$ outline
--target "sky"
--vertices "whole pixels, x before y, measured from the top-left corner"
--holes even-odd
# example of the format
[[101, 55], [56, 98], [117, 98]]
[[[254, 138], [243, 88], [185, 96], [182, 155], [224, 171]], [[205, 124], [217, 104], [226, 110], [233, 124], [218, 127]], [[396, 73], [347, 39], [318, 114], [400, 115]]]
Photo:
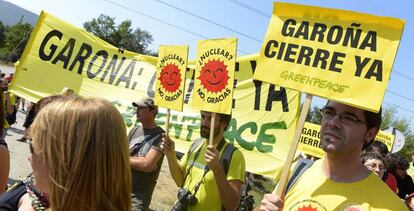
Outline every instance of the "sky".
[[[190, 60], [194, 59], [198, 40], [231, 37], [238, 37], [238, 56], [258, 53], [261, 47], [273, 9], [273, 1], [267, 0], [211, 0], [207, 1], [195, 0], [177, 0], [173, 1], [163, 0], [82, 0], [19, 0], [10, 2], [38, 14], [43, 10], [78, 27], [82, 27], [83, 23], [104, 14], [114, 17], [117, 23], [130, 19], [135, 27], [148, 31], [153, 35], [153, 41], [149, 48], [155, 53], [160, 45], [190, 45]], [[312, 0], [284, 0], [284, 2], [339, 9], [348, 10], [382, 16], [396, 17], [405, 20], [405, 27], [383, 103], [384, 107], [397, 105], [397, 116], [411, 121], [410, 128], [414, 132], [414, 92], [410, 89], [414, 88], [414, 56], [412, 52], [414, 45], [414, 14], [412, 10], [412, 0], [348, 0], [344, 1]], [[323, 106], [325, 100], [315, 97], [311, 106]]]

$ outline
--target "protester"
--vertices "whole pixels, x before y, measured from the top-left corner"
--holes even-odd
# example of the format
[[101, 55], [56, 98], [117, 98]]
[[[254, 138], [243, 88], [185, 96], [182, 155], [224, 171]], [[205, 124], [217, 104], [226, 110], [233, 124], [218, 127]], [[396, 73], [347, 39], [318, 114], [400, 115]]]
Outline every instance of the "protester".
[[[245, 179], [245, 161], [242, 153], [236, 149], [231, 158], [227, 174], [225, 174], [224, 169], [220, 162], [220, 158], [229, 143], [224, 138], [224, 133], [228, 126], [231, 119], [231, 115], [221, 114], [217, 115], [214, 131], [213, 146], [208, 146], [208, 140], [210, 136], [210, 130], [211, 112], [201, 111], [201, 122], [200, 133], [202, 142], [193, 150], [184, 155], [179, 163], [176, 156], [174, 142], [169, 137], [165, 135], [160, 147], [167, 157], [171, 175], [179, 188], [179, 198], [174, 207], [176, 208], [188, 206], [188, 210], [202, 210], [211, 211], [222, 210], [222, 206], [227, 210], [235, 210], [239, 205], [241, 189]], [[196, 197], [187, 201], [189, 195]], [[197, 138], [193, 144], [197, 142]]]
[[[128, 156], [128, 148], [126, 130], [122, 117], [115, 107], [108, 101], [100, 99], [85, 99], [74, 96], [70, 96], [51, 103], [44, 107], [37, 115], [31, 127], [30, 134], [32, 141], [30, 145], [31, 153], [29, 157], [35, 179], [35, 185], [42, 191], [49, 195], [50, 205], [51, 210], [130, 210], [131, 203], [130, 198], [131, 177]], [[35, 194], [29, 193], [25, 194], [22, 206], [40, 201], [33, 198]], [[41, 202], [36, 205], [41, 206]]]
[[[7, 143], [3, 140], [5, 139], [0, 139], [0, 195], [5, 191], [7, 187], [7, 183], [10, 167], [10, 155], [8, 149]], [[0, 133], [3, 133], [4, 123], [4, 113], [5, 113], [3, 101], [0, 101]], [[0, 99], [3, 99], [3, 92], [0, 92]]]
[[389, 171], [397, 178], [398, 196], [402, 199], [404, 199], [409, 195], [414, 192], [414, 184], [412, 178], [408, 175], [407, 174], [406, 170], [408, 169], [409, 165], [408, 161], [402, 156], [398, 154], [394, 153], [388, 155], [388, 165]]
[[16, 101], [15, 96], [9, 92], [8, 93], [8, 88], [9, 86], [8, 81], [4, 79], [0, 79], [0, 88], [3, 93], [3, 99], [5, 115], [4, 116], [4, 126], [2, 135], [0, 139], [4, 141], [7, 134], [7, 131], [10, 127], [10, 125], [15, 123], [16, 121], [15, 105]]
[[[364, 151], [367, 152], [372, 152], [381, 155], [383, 160], [387, 167], [388, 165], [387, 156], [389, 152], [388, 147], [383, 143], [379, 141], [374, 141], [372, 144], [367, 147]], [[382, 177], [381, 177], [384, 182], [390, 187], [393, 192], [397, 193], [398, 191], [397, 185], [397, 181], [394, 175], [388, 171], [385, 171]]]
[[36, 115], [36, 111], [35, 113], [36, 108], [36, 104], [31, 102], [30, 102], [27, 108], [27, 112], [24, 123], [23, 122], [23, 127], [25, 128], [23, 136], [21, 138], [17, 139], [17, 141], [24, 142], [28, 139], [29, 130], [30, 126], [32, 123]]
[[368, 153], [364, 153], [361, 157], [361, 160], [365, 167], [369, 170], [376, 174], [379, 178], [382, 178], [386, 169], [384, 161], [381, 155], [378, 154], [373, 152], [366, 152]]
[[158, 177], [160, 172], [163, 159], [163, 154], [159, 147], [164, 131], [161, 127], [157, 126], [155, 122], [155, 118], [158, 112], [158, 107], [154, 105], [154, 100], [148, 97], [145, 97], [131, 104], [136, 108], [137, 119], [143, 126], [136, 126], [129, 132], [128, 137], [130, 154], [130, 158], [132, 181], [132, 191], [131, 196], [132, 206], [132, 210], [148, 210]]
[[[37, 189], [36, 185], [33, 184], [33, 177], [31, 173], [29, 176], [15, 184], [2, 196], [0, 198], [0, 210], [17, 210], [22, 207], [23, 196], [28, 197], [26, 194], [28, 190], [36, 194], [38, 198], [43, 198], [45, 204], [48, 204], [48, 200], [44, 193], [43, 193]], [[50, 103], [64, 97], [60, 95], [53, 95], [49, 96], [43, 98], [39, 100], [37, 104], [36, 103], [32, 110], [33, 115], [30, 121], [30, 125], [38, 112], [45, 106]], [[26, 124], [26, 120], [25, 122], [24, 126]], [[26, 141], [26, 138], [23, 140]]]
[[324, 158], [315, 162], [312, 166], [303, 173], [284, 197], [284, 194], [280, 197], [273, 194], [266, 194], [258, 210], [295, 210], [305, 209], [326, 210], [408, 210], [404, 203], [374, 174], [367, 170], [360, 160], [361, 152], [375, 137], [379, 129], [381, 121], [381, 112], [375, 113], [332, 101], [328, 101], [324, 109], [322, 109], [321, 142], [322, 147], [326, 154]]
[[32, 103], [34, 104], [31, 106], [29, 111], [27, 115], [26, 116], [25, 121], [22, 126], [26, 128], [24, 133], [23, 137], [17, 140], [17, 141], [24, 142], [28, 139], [29, 133], [29, 129], [34, 120], [36, 116], [43, 107], [52, 102], [63, 97], [63, 95], [54, 95], [46, 97], [45, 97], [41, 99], [36, 103]]

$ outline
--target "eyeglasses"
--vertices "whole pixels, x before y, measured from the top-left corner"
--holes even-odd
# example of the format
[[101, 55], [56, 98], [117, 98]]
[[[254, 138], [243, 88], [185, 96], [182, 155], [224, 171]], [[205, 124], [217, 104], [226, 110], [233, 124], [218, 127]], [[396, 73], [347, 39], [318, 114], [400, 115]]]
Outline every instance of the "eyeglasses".
[[350, 114], [336, 113], [335, 110], [328, 108], [324, 108], [320, 110], [323, 118], [326, 120], [332, 120], [337, 115], [342, 123], [349, 125], [353, 125], [359, 123], [365, 123], [364, 121], [357, 119], [359, 118], [352, 114]]
[[376, 170], [378, 168], [381, 172], [385, 172], [386, 170], [387, 169], [383, 166], [379, 165], [377, 166], [376, 164], [372, 163], [371, 164], [367, 164], [365, 165], [368, 169], [372, 171], [372, 170]]

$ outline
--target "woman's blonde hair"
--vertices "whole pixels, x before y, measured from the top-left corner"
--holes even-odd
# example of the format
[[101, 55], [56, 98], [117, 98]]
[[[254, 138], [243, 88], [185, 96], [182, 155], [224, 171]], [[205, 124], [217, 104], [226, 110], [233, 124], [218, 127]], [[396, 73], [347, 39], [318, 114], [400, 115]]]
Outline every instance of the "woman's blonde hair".
[[49, 170], [50, 188], [49, 197], [52, 210], [60, 211], [73, 210], [123, 210], [131, 210], [130, 196], [131, 188], [131, 178], [126, 129], [121, 115], [109, 101], [95, 98], [87, 99], [72, 95], [53, 102], [44, 107], [39, 113], [31, 127], [31, 135], [35, 153], [39, 153], [47, 163]]

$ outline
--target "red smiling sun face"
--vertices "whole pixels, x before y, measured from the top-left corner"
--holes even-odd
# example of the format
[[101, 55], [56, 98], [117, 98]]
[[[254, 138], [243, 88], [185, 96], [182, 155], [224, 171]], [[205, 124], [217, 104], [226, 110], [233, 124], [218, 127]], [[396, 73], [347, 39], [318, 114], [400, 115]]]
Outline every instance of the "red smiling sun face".
[[199, 79], [204, 88], [211, 92], [216, 93], [221, 91], [222, 90], [227, 86], [229, 77], [228, 74], [227, 67], [222, 61], [218, 60], [211, 60], [213, 61], [208, 61], [202, 68], [200, 75], [197, 79]]
[[158, 78], [160, 81], [164, 89], [168, 92], [175, 92], [180, 87], [181, 79], [181, 74], [179, 69], [176, 65], [172, 64], [167, 64], [161, 71], [160, 77]]

